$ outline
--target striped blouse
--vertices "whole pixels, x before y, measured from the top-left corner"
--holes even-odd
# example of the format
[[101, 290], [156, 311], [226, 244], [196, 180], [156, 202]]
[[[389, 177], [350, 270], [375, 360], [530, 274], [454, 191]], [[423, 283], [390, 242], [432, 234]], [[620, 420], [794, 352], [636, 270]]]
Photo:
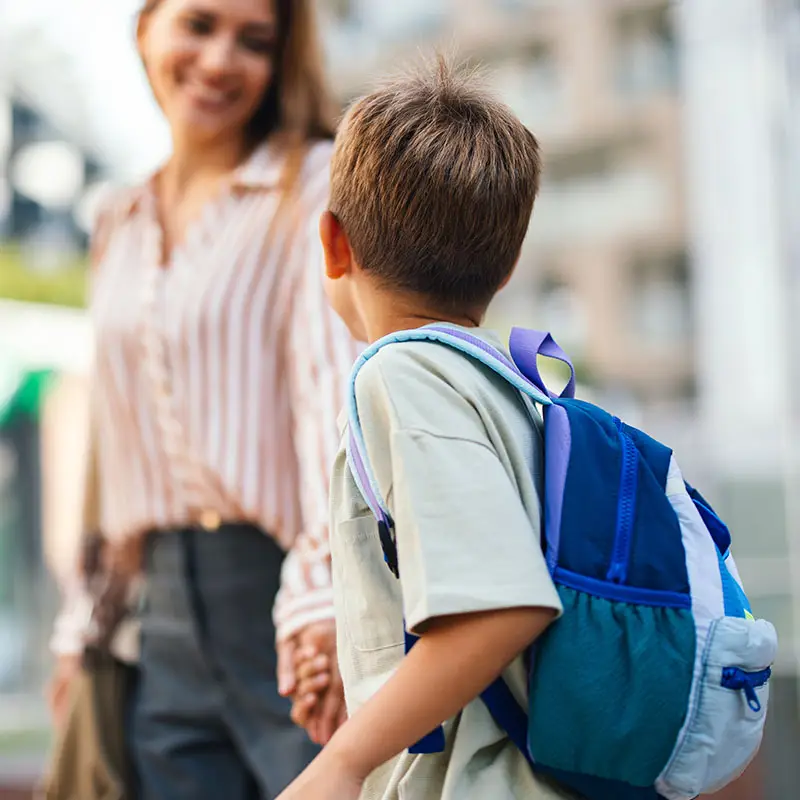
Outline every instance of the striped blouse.
[[108, 538], [116, 541], [152, 530], [198, 523], [213, 530], [220, 520], [254, 521], [288, 551], [274, 615], [280, 639], [311, 622], [333, 616], [328, 538], [328, 474], [338, 445], [337, 420], [348, 373], [359, 349], [326, 302], [318, 221], [327, 201], [330, 143], [313, 144], [305, 158], [291, 205], [276, 218], [284, 159], [265, 144], [254, 153], [171, 253], [166, 269], [161, 267], [162, 245], [152, 182], [117, 197], [100, 219], [110, 229], [94, 270], [91, 311], [96, 334], [94, 400], [98, 471], [102, 478], [99, 513], [101, 529]]

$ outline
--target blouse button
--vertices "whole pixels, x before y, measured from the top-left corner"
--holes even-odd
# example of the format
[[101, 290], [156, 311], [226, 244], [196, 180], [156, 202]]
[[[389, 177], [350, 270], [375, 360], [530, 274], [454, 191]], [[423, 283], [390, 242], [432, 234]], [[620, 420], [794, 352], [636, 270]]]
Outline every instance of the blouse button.
[[216, 511], [211, 509], [206, 509], [201, 512], [199, 516], [199, 525], [205, 530], [211, 532], [216, 531], [220, 528], [222, 521], [220, 514]]

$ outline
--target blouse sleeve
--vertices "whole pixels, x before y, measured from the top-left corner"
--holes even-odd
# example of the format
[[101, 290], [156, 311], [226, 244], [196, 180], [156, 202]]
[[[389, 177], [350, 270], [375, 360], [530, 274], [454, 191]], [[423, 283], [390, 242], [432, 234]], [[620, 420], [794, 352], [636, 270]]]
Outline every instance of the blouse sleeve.
[[327, 146], [324, 164], [304, 192], [305, 200], [295, 228], [296, 244], [289, 250], [298, 277], [288, 324], [286, 356], [296, 458], [299, 470], [299, 498], [302, 511], [302, 528], [284, 563], [281, 586], [274, 613], [278, 639], [286, 638], [313, 622], [334, 617], [328, 534], [330, 473], [339, 444], [337, 417], [343, 401], [350, 371], [360, 349], [327, 301], [324, 289], [323, 255], [318, 230], [320, 214], [326, 209], [328, 190]]
[[[80, 565], [80, 559], [76, 558], [75, 563], [64, 585], [62, 605], [55, 619], [53, 633], [50, 640], [50, 648], [55, 656], [77, 655], [82, 652], [90, 623], [93, 604]], [[89, 440], [87, 444], [87, 460], [84, 480], [83, 517], [81, 523], [84, 537], [98, 529], [98, 476], [96, 467], [93, 434], [90, 421]], [[94, 272], [105, 253], [111, 235], [112, 223], [112, 211], [110, 206], [103, 208], [97, 216], [91, 238], [89, 252], [90, 267]]]

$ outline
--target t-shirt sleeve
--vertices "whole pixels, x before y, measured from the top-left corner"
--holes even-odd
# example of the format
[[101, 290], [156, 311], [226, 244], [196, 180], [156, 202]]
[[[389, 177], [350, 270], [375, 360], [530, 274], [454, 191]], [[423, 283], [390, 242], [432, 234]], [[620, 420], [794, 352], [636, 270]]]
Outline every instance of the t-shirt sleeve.
[[[561, 611], [560, 600], [548, 572], [540, 546], [539, 517], [525, 508], [511, 471], [503, 463], [477, 412], [446, 380], [397, 357], [392, 365], [378, 364], [357, 394], [367, 450], [379, 483], [395, 522], [406, 627], [412, 631], [431, 619], [442, 616], [518, 607], [545, 607]], [[420, 424], [419, 409], [428, 407], [448, 414], [448, 424], [436, 426], [436, 411], [426, 414], [427, 424]], [[456, 431], [452, 419], [459, 420]]]

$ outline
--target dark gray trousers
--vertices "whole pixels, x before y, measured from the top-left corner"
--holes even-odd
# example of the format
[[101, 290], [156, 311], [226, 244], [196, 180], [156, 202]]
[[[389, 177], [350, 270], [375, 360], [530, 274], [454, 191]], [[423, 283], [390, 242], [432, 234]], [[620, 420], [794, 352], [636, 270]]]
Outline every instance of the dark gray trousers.
[[146, 589], [142, 612], [142, 648], [138, 684], [131, 698], [129, 739], [139, 788], [139, 800], [273, 800], [315, 756], [317, 749], [289, 719], [290, 703], [277, 692], [275, 638], [272, 610], [279, 583], [283, 554], [271, 538], [250, 525], [224, 525], [217, 533], [194, 529], [153, 533], [148, 538], [145, 560]]

